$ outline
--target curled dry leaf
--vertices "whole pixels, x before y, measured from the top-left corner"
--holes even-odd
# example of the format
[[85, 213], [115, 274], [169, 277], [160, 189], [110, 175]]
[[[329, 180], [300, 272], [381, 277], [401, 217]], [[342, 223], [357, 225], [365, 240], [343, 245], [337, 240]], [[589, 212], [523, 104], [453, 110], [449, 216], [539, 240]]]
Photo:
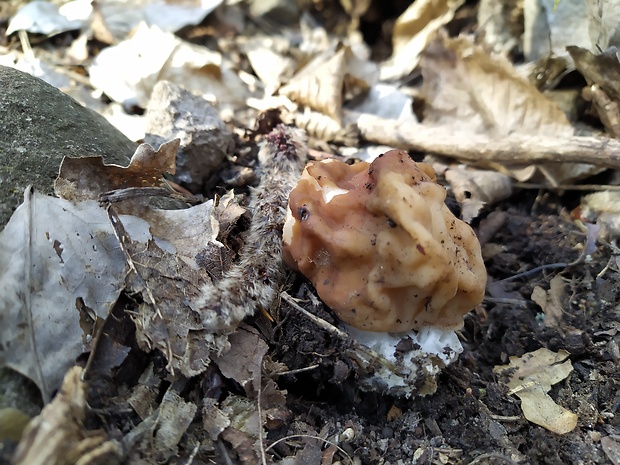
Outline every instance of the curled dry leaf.
[[463, 0], [420, 0], [411, 3], [408, 9], [395, 21], [392, 38], [393, 48], [393, 56], [381, 66], [381, 81], [396, 80], [408, 75], [419, 65], [420, 55], [438, 30], [452, 20], [456, 11], [464, 2]]
[[342, 47], [336, 51], [329, 49], [316, 57], [309, 63], [284, 86], [280, 88], [279, 93], [302, 105], [307, 106], [328, 116], [339, 122], [341, 117], [341, 110], [343, 99], [344, 76], [346, 71], [346, 48]]
[[350, 47], [338, 43], [337, 46], [328, 48], [313, 59], [305, 66], [284, 86], [279, 90], [279, 94], [284, 95], [299, 104], [325, 114], [340, 124], [343, 101], [367, 91], [377, 78], [376, 67], [371, 63], [356, 56]]
[[232, 191], [221, 197], [217, 205], [211, 200], [191, 208], [184, 208], [185, 204], [181, 202], [177, 205], [178, 210], [153, 208], [150, 204], [150, 198], [147, 194], [149, 189], [166, 185], [162, 173], [175, 173], [175, 159], [179, 145], [179, 138], [161, 145], [157, 151], [148, 144], [140, 144], [127, 167], [122, 167], [115, 165], [104, 165], [100, 157], [73, 158], [64, 158], [59, 175], [55, 183], [55, 190], [57, 195], [73, 202], [98, 199], [101, 193], [121, 189], [142, 189], [144, 195], [133, 196], [114, 203], [116, 211], [120, 214], [137, 216], [148, 222], [150, 233], [160, 241], [159, 246], [171, 253], [175, 253], [184, 258], [186, 262], [195, 268], [199, 267], [195, 256], [204, 256], [210, 243], [219, 247], [223, 245], [216, 240], [220, 231], [227, 231], [245, 211], [238, 203]]
[[104, 165], [102, 157], [64, 158], [61, 165], [59, 174], [54, 184], [55, 193], [61, 198], [74, 202], [79, 202], [85, 200], [98, 200], [100, 194], [108, 191], [133, 187], [137, 188], [160, 187], [164, 185], [163, 173], [175, 174], [175, 163], [176, 155], [180, 142], [178, 138], [163, 144], [156, 150], [148, 144], [141, 144], [136, 150], [128, 166], [124, 167], [116, 165]]
[[569, 375], [573, 368], [566, 351], [552, 352], [544, 347], [533, 352], [527, 353], [520, 357], [510, 357], [510, 365], [496, 366], [493, 371], [497, 374], [507, 377], [507, 387], [521, 399], [521, 407], [526, 418], [532, 422], [558, 434], [564, 434], [573, 430], [577, 423], [578, 418], [575, 414], [556, 404], [548, 394], [551, 386], [563, 380]]
[[288, 113], [283, 115], [284, 122], [289, 121], [298, 127], [303, 129], [307, 132], [309, 136], [317, 138], [324, 141], [333, 142], [347, 146], [356, 146], [359, 141], [359, 134], [354, 124], [343, 125], [326, 115], [306, 108], [303, 112]]
[[584, 88], [582, 94], [585, 100], [592, 102], [594, 108], [607, 131], [615, 137], [620, 137], [620, 84], [617, 78], [620, 68], [620, 64], [618, 60], [618, 49], [613, 47], [597, 55], [584, 48], [572, 46], [567, 48], [578, 70], [585, 78], [589, 86]]
[[469, 168], [462, 166], [456, 166], [445, 171], [445, 177], [451, 187], [456, 199], [461, 204], [461, 216], [465, 222], [470, 223], [472, 219], [476, 218], [481, 210], [484, 206], [493, 204], [510, 197], [512, 193], [512, 181], [510, 177], [498, 172], [486, 170], [478, 170]]

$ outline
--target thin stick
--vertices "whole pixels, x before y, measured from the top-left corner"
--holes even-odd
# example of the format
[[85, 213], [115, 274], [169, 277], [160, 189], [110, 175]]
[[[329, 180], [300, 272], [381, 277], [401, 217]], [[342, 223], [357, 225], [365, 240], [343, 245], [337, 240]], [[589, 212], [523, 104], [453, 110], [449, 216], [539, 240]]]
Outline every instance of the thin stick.
[[262, 412], [261, 405], [262, 383], [262, 370], [261, 370], [258, 377], [257, 400], [257, 411], [259, 419], [258, 437], [259, 445], [261, 456], [262, 465], [267, 465], [266, 454], [266, 450], [264, 444], [263, 429]]
[[418, 123], [401, 123], [367, 114], [348, 112], [345, 116], [345, 122], [355, 122], [364, 138], [368, 141], [400, 148], [447, 156], [455, 159], [473, 162], [502, 162], [508, 164], [557, 163], [586, 163], [607, 168], [620, 168], [620, 141], [604, 137], [554, 137], [524, 134], [514, 134], [498, 137], [455, 131], [448, 127], [433, 127]]
[[339, 329], [322, 319], [307, 311], [297, 304], [296, 300], [287, 293], [283, 291], [282, 297], [288, 304], [301, 313], [322, 329], [344, 341], [348, 342], [359, 352], [365, 355], [369, 358], [369, 362], [384, 366], [395, 373], [399, 373], [395, 364], [389, 361], [371, 349], [357, 342], [347, 333]]

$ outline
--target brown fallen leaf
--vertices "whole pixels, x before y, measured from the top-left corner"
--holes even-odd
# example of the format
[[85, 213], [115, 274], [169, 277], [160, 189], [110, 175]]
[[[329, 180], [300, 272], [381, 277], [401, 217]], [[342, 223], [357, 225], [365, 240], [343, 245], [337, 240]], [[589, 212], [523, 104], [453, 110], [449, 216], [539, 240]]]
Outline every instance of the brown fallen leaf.
[[541, 307], [545, 316], [544, 324], [548, 327], [557, 327], [562, 319], [563, 315], [563, 303], [566, 298], [565, 285], [563, 278], [559, 275], [556, 275], [550, 282], [550, 287], [548, 291], [546, 291], [538, 285], [533, 290], [531, 298], [535, 302]]
[[54, 184], [54, 189], [57, 196], [75, 202], [86, 200], [97, 200], [101, 193], [114, 190], [134, 187], [139, 188], [164, 186], [163, 173], [175, 173], [175, 163], [176, 155], [180, 142], [177, 138], [161, 145], [157, 151], [148, 144], [141, 144], [136, 151], [127, 167], [123, 167], [116, 165], [104, 165], [102, 157], [71, 158], [65, 157], [61, 165], [59, 174]]
[[577, 424], [578, 416], [555, 403], [548, 393], [552, 385], [561, 381], [569, 375], [573, 368], [568, 356], [568, 352], [561, 350], [557, 354], [545, 348], [541, 348], [533, 352], [527, 353], [520, 357], [511, 356], [509, 365], [496, 366], [493, 371], [497, 374], [507, 378], [506, 383], [512, 393], [517, 395], [521, 400], [521, 408], [526, 418], [532, 422], [558, 434], [564, 434], [573, 430]]
[[[505, 137], [514, 133], [562, 137], [571, 137], [574, 131], [568, 119], [555, 102], [545, 96], [531, 83], [517, 73], [513, 66], [505, 57], [491, 53], [468, 36], [449, 38], [444, 34], [439, 34], [425, 50], [422, 57], [421, 66], [424, 79], [422, 94], [425, 100], [424, 125], [449, 127], [452, 131], [482, 134], [497, 138]], [[544, 165], [537, 167], [553, 186], [598, 172], [591, 165], [562, 163], [558, 165]], [[526, 175], [513, 171], [513, 175], [523, 182], [534, 173], [529, 169]]]
[[118, 463], [122, 452], [119, 444], [107, 440], [107, 435], [103, 432], [89, 432], [84, 428], [85, 410], [87, 406], [86, 395], [86, 387], [82, 377], [82, 368], [75, 366], [66, 373], [62, 386], [53, 401], [44, 408], [40, 415], [34, 418], [27, 426], [14, 457], [14, 464], [22, 465], [75, 464], [79, 458], [81, 463], [90, 463], [89, 456], [105, 460], [109, 463]]
[[381, 81], [387, 81], [396, 80], [408, 75], [416, 68], [419, 63], [421, 54], [438, 30], [452, 20], [456, 11], [465, 1], [459, 0], [420, 0], [411, 3], [407, 10], [395, 21], [392, 37], [393, 53], [389, 60], [382, 64], [381, 75]]

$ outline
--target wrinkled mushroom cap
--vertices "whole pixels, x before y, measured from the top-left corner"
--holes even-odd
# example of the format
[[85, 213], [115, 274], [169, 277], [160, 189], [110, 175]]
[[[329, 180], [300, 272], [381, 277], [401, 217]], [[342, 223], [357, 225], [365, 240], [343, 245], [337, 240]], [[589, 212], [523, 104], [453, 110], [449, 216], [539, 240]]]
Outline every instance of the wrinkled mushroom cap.
[[363, 162], [351, 166], [339, 161], [312, 162], [307, 165], [298, 184], [290, 194], [288, 217], [284, 229], [284, 255], [288, 264], [302, 272], [314, 285], [321, 299], [332, 308], [343, 322], [360, 329], [372, 331], [405, 331], [429, 325], [449, 329], [461, 328], [463, 316], [483, 299], [487, 276], [478, 241], [470, 226], [455, 217], [444, 204], [446, 193], [444, 188], [436, 183], [434, 170], [427, 164], [414, 162], [405, 152], [392, 150], [376, 159], [372, 164]]

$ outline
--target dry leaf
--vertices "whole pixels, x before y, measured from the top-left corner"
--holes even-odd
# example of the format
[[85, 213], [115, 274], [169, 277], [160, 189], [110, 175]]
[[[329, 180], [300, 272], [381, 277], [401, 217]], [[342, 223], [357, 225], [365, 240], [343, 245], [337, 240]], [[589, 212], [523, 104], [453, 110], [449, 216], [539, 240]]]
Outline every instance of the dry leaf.
[[613, 465], [620, 465], [620, 436], [616, 435], [609, 435], [601, 439], [601, 445], [603, 450]]
[[[92, 332], [85, 334], [80, 324], [85, 315], [92, 321], [99, 318], [104, 319], [123, 288], [126, 270], [124, 261], [105, 211], [94, 201], [86, 201], [75, 205], [65, 200], [44, 196], [27, 190], [23, 204], [17, 209], [0, 235], [0, 289], [4, 298], [0, 302], [0, 363], [11, 367], [33, 380], [46, 397], [59, 386], [65, 372], [86, 348], [83, 344], [83, 336], [94, 336]], [[149, 237], [147, 224], [139, 219], [130, 217], [125, 219], [127, 228], [134, 237]]]
[[340, 47], [339, 50], [329, 49], [316, 57], [309, 63], [284, 86], [280, 88], [279, 93], [302, 105], [307, 106], [317, 111], [324, 113], [339, 122], [341, 117], [341, 110], [343, 99], [343, 91], [347, 47]]
[[464, 2], [463, 0], [419, 0], [411, 3], [408, 9], [395, 21], [392, 38], [393, 48], [393, 55], [389, 60], [382, 64], [381, 71], [381, 81], [387, 81], [396, 80], [408, 75], [419, 65], [420, 55], [438, 30], [452, 20], [456, 11]]
[[103, 463], [117, 463], [122, 453], [120, 446], [113, 442], [106, 442], [107, 436], [103, 431], [95, 432], [86, 430], [83, 424], [87, 405], [86, 398], [86, 387], [82, 378], [84, 373], [80, 367], [73, 367], [67, 373], [59, 391], [51, 403], [44, 407], [40, 415], [34, 418], [27, 427], [13, 459], [14, 465], [39, 465], [77, 463], [78, 458], [81, 463], [89, 463], [88, 456], [97, 457]]
[[517, 74], [510, 62], [500, 55], [491, 54], [480, 45], [475, 45], [471, 37], [463, 36], [451, 39], [441, 34], [424, 52], [421, 64], [424, 81], [422, 92], [426, 102], [424, 113], [424, 124], [448, 125], [457, 130], [500, 136], [505, 136], [514, 132], [567, 136], [574, 132], [566, 117], [556, 104], [542, 94], [524, 78]]
[[281, 36], [267, 36], [263, 37], [251, 37], [247, 43], [243, 44], [243, 48], [254, 71], [258, 77], [265, 86], [267, 95], [271, 94], [280, 84], [287, 81], [291, 78], [296, 66], [295, 60], [291, 57], [287, 55], [290, 45], [289, 41]]
[[[490, 53], [481, 46], [474, 44], [471, 38], [463, 36], [452, 39], [440, 34], [424, 52], [421, 64], [424, 81], [422, 92], [426, 101], [424, 124], [450, 127], [451, 131], [458, 132], [483, 134], [499, 138], [518, 133], [562, 137], [570, 137], [575, 133], [570, 123], [557, 104], [542, 94], [528, 81], [517, 73], [510, 62], [504, 57]], [[573, 180], [600, 171], [590, 165], [561, 163], [538, 166], [551, 184], [555, 185]], [[510, 173], [521, 181], [525, 180], [523, 173]], [[525, 175], [530, 176], [533, 170], [528, 170]]]
[[143, 301], [136, 313], [132, 314], [132, 318], [136, 325], [136, 338], [141, 348], [146, 351], [156, 348], [162, 352], [168, 361], [167, 369], [173, 373], [178, 369], [185, 377], [192, 377], [205, 371], [210, 361], [211, 352], [219, 353], [230, 346], [226, 336], [208, 334], [201, 323], [201, 315], [190, 308], [188, 302], [200, 295], [200, 288], [207, 278], [205, 274], [188, 265], [181, 257], [161, 249], [153, 240], [149, 240], [146, 247], [129, 237], [121, 220], [110, 210], [110, 218], [125, 255], [125, 259], [131, 271], [127, 276], [126, 289], [129, 293], [141, 294]]
[[256, 330], [249, 327], [242, 327], [228, 337], [231, 344], [231, 349], [222, 355], [213, 357], [213, 360], [218, 366], [223, 375], [228, 378], [233, 379], [241, 385], [244, 389], [248, 398], [255, 398], [258, 391], [258, 385], [261, 379], [263, 357], [267, 354], [268, 347], [266, 343]]
[[[105, 48], [95, 59], [89, 71], [91, 84], [115, 101], [128, 104], [136, 104], [142, 108], [146, 108], [153, 88], [158, 81], [167, 80], [183, 86], [186, 90], [203, 96], [212, 102], [240, 104], [247, 98], [248, 91], [246, 86], [236, 73], [224, 64], [222, 55], [205, 47], [183, 41], [171, 33], [163, 31], [155, 26], [149, 27], [145, 23], [141, 23], [131, 38], [116, 45]], [[118, 63], [124, 63], [121, 68]]]
[[64, 157], [59, 174], [54, 184], [55, 193], [60, 197], [75, 203], [84, 200], [98, 200], [100, 194], [108, 191], [133, 187], [140, 188], [165, 186], [162, 174], [167, 173], [174, 174], [176, 154], [180, 143], [179, 138], [162, 144], [156, 152], [149, 144], [141, 144], [132, 157], [129, 166], [123, 167], [116, 165], [104, 165], [102, 156], [77, 158]]
[[[588, 24], [588, 30], [591, 42], [591, 50], [604, 50], [612, 46], [620, 46], [620, 3], [617, 1], [601, 0], [585, 0]], [[573, 41], [569, 45], [574, 45], [577, 43]]]
[[597, 55], [583, 48], [572, 46], [567, 48], [578, 70], [590, 85], [583, 89], [584, 100], [591, 101], [603, 124], [614, 137], [620, 137], [620, 85], [617, 78], [620, 68], [620, 64], [618, 60], [618, 49], [613, 47]]
[[158, 460], [164, 461], [178, 454], [178, 446], [187, 429], [193, 420], [197, 410], [197, 406], [194, 403], [186, 401], [173, 389], [173, 384], [165, 393], [160, 405], [156, 421], [153, 427], [154, 433], [154, 437], [148, 438], [149, 446], [154, 448], [158, 453]]
[[498, 172], [486, 170], [478, 170], [459, 165], [458, 166], [449, 168], [445, 173], [445, 177], [461, 207], [461, 215], [464, 221], [470, 223], [479, 213], [485, 205], [491, 205], [512, 196], [512, 181], [510, 177]]
[[591, 223], [595, 223], [601, 227], [600, 236], [610, 239], [614, 239], [620, 237], [620, 192], [616, 191], [599, 191], [587, 195], [582, 198], [580, 206], [577, 212], [579, 218]]
[[556, 275], [550, 282], [550, 288], [548, 292], [536, 285], [531, 296], [532, 300], [540, 306], [545, 316], [544, 324], [548, 327], [557, 327], [562, 319], [563, 313], [563, 302], [566, 300], [565, 285], [564, 281], [560, 275]]
[[521, 399], [521, 407], [526, 418], [530, 421], [558, 434], [564, 434], [573, 430], [577, 424], [578, 416], [556, 404], [551, 397], [547, 394], [553, 385], [565, 379], [573, 369], [567, 352], [562, 350], [556, 353], [545, 348], [541, 348], [533, 352], [527, 353], [520, 357], [510, 356], [510, 364], [494, 367], [494, 373], [507, 377], [507, 387]]
[[584, 0], [524, 0], [524, 22], [523, 49], [527, 61], [532, 61], [551, 56], [559, 56], [566, 55], [566, 47], [573, 45], [590, 48], [591, 42], [589, 33], [588, 16], [584, 11]]
[[84, 23], [80, 20], [72, 20], [59, 11], [59, 7], [51, 2], [45, 1], [28, 2], [23, 5], [11, 20], [5, 33], [7, 36], [17, 31], [22, 30], [37, 34], [43, 34], [48, 36], [52, 36], [66, 31], [79, 30]]
[[[245, 211], [239, 204], [231, 190], [219, 199], [216, 207], [213, 200], [188, 208], [183, 208], [186, 204], [180, 203], [178, 210], [153, 208], [150, 204], [150, 197], [145, 195], [133, 197], [114, 203], [117, 213], [140, 217], [148, 223], [150, 233], [159, 241], [158, 246], [183, 258], [192, 267], [198, 269], [197, 256], [204, 262], [210, 255], [209, 243], [222, 248], [221, 243], [216, 239], [221, 232], [227, 232]], [[156, 152], [149, 144], [141, 144], [134, 154], [128, 167], [103, 164], [101, 157], [90, 157], [74, 159], [64, 158], [59, 175], [55, 183], [56, 195], [74, 202], [91, 199], [98, 199], [101, 193], [118, 189], [135, 188], [146, 189], [165, 185], [162, 174], [166, 172], [173, 173], [175, 169], [175, 159], [180, 140], [163, 143]]]

